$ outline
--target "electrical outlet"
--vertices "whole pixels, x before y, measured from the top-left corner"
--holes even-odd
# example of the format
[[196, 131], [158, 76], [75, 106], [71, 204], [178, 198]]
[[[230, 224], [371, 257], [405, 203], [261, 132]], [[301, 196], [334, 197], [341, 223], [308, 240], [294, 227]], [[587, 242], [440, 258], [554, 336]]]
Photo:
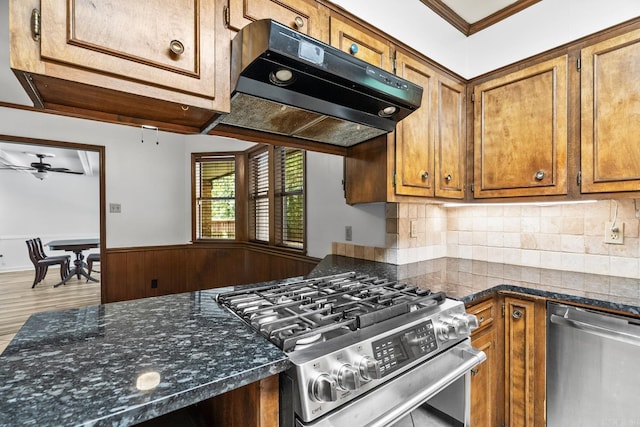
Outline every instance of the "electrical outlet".
[[416, 220], [411, 220], [410, 223], [410, 237], [413, 238], [417, 238], [418, 236], [418, 221]]
[[121, 213], [121, 204], [117, 203], [109, 203], [109, 212], [112, 213]]
[[345, 226], [345, 240], [348, 241], [352, 241], [352, 226]]
[[606, 222], [605, 227], [604, 242], [610, 244], [624, 244], [624, 222], [616, 222], [615, 227], [613, 227], [613, 222]]
[[151, 288], [157, 288], [158, 286], [158, 279], [152, 279], [151, 282]]

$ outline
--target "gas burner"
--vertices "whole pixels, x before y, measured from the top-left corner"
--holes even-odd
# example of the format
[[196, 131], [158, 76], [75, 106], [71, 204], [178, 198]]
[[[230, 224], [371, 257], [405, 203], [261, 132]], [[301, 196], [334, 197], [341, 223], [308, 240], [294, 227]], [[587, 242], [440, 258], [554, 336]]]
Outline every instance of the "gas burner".
[[[395, 281], [350, 272], [336, 275], [268, 285], [217, 295], [217, 300], [241, 317], [282, 349], [288, 352], [314, 345], [358, 329], [365, 328], [414, 311], [431, 309], [446, 300], [445, 295]], [[315, 337], [322, 336], [321, 340]]]
[[325, 341], [324, 336], [324, 335], [319, 333], [297, 340], [297, 341], [294, 347], [294, 351], [296, 350], [300, 350], [311, 346], [319, 342], [321, 342]]

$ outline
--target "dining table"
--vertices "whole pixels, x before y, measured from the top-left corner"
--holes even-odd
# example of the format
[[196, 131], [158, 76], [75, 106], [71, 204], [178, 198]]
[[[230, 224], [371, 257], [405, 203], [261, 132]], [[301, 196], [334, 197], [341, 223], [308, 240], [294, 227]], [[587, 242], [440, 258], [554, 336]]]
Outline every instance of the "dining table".
[[51, 241], [46, 244], [51, 250], [62, 250], [72, 252], [76, 254], [73, 267], [70, 268], [69, 272], [60, 283], [56, 284], [55, 287], [65, 284], [69, 279], [76, 275], [79, 280], [82, 277], [95, 282], [99, 281], [90, 275], [85, 268], [86, 266], [84, 259], [83, 251], [100, 247], [100, 240], [97, 238], [86, 238], [84, 239], [75, 239], [57, 240]]

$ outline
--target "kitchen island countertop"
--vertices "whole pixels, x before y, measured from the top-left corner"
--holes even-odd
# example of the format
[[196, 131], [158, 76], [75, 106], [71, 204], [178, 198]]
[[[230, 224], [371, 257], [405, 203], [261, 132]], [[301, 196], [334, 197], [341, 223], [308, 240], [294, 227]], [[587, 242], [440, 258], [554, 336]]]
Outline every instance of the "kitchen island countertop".
[[0, 357], [0, 426], [89, 426], [98, 425], [121, 426], [131, 425], [190, 405], [278, 373], [289, 367], [287, 355], [213, 300], [213, 291], [201, 291], [60, 311], [43, 312], [31, 316]]

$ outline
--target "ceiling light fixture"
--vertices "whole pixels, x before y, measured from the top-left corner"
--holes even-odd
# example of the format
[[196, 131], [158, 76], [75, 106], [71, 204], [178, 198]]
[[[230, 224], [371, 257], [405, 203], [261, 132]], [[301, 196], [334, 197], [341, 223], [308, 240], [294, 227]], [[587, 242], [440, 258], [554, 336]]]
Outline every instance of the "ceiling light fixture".
[[594, 203], [598, 200], [580, 200], [578, 201], [562, 201], [540, 202], [525, 202], [503, 203], [445, 203], [441, 205], [444, 207], [464, 207], [497, 206], [555, 206], [560, 205], [581, 204]]
[[389, 117], [391, 116], [398, 111], [398, 108], [394, 106], [388, 106], [378, 112], [378, 115], [381, 117]]
[[33, 171], [33, 176], [40, 180], [44, 180], [48, 175], [49, 174], [45, 171], [35, 171], [34, 173]]
[[294, 74], [290, 69], [282, 68], [278, 70], [270, 73], [269, 78], [272, 83], [278, 86], [286, 86], [291, 84], [294, 80]]

